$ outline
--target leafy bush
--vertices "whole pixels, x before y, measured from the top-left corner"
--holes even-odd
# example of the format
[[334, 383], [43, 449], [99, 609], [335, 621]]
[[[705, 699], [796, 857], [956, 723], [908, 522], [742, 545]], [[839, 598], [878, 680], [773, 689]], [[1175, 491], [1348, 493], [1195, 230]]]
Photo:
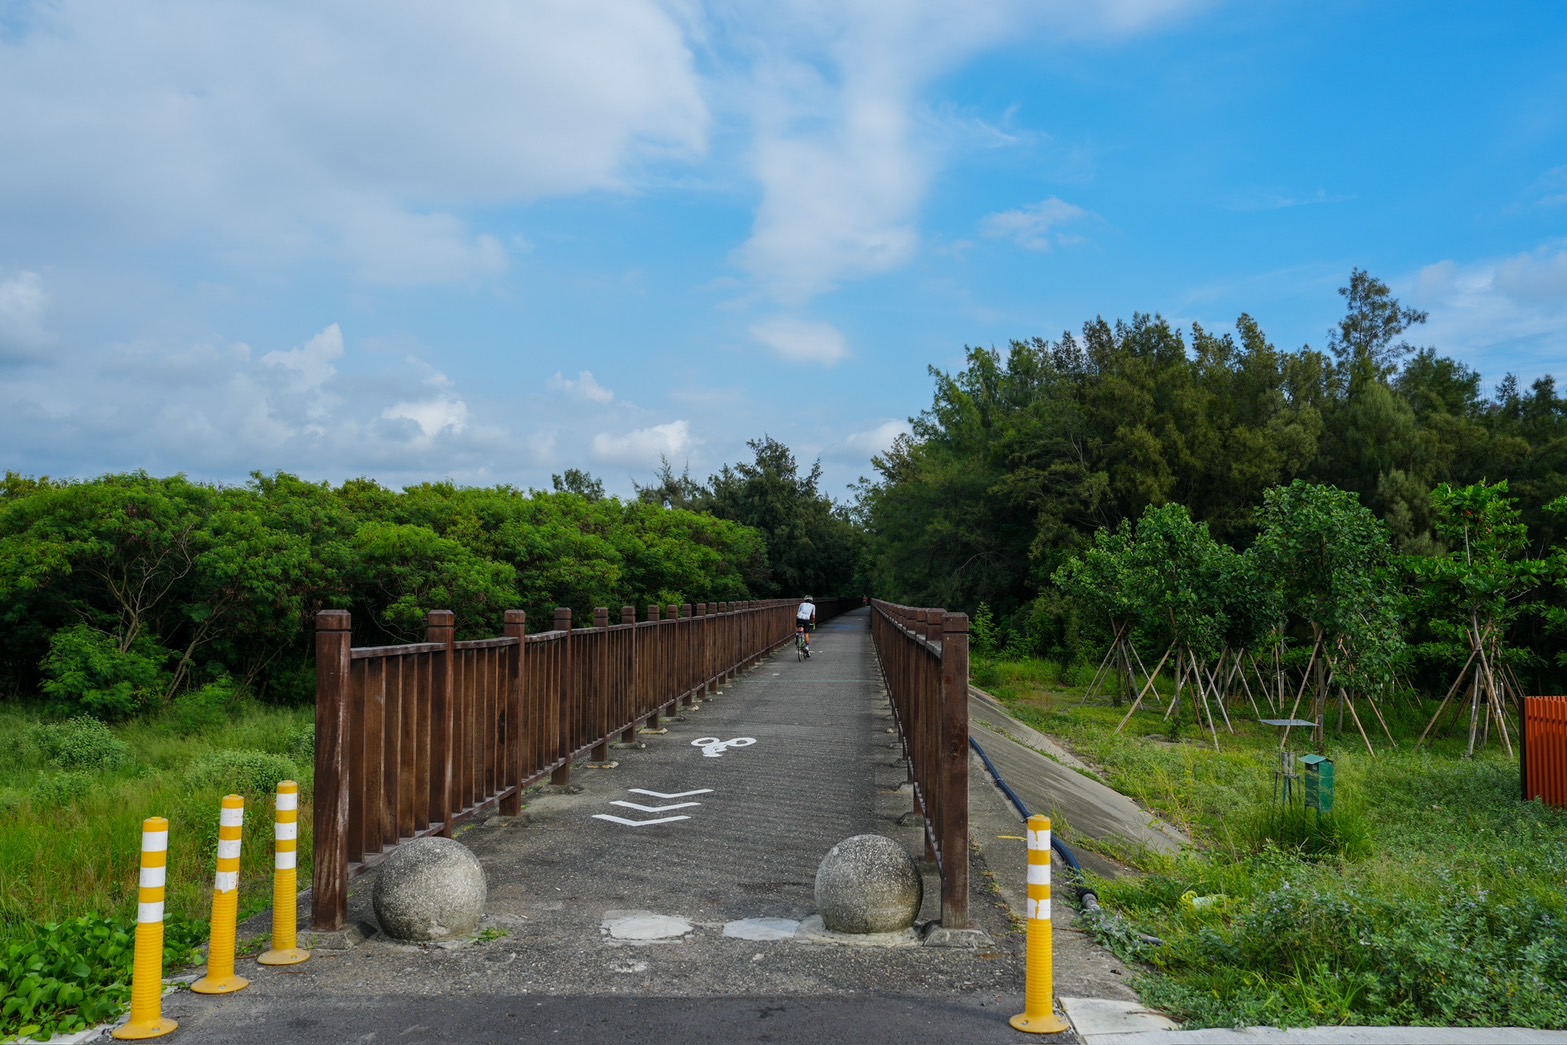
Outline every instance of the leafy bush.
[[998, 629], [992, 610], [987, 603], [980, 602], [970, 622], [970, 648], [973, 655], [982, 657], [996, 654], [999, 648]]
[[230, 749], [212, 752], [197, 759], [186, 772], [186, 783], [192, 790], [215, 790], [261, 799], [275, 794], [277, 784], [284, 779], [299, 779], [298, 766], [287, 757], [263, 751]]
[[32, 785], [31, 794], [35, 808], [48, 809], [59, 809], [75, 805], [94, 785], [94, 778], [85, 772], [67, 771], [59, 773], [40, 773]]
[[55, 633], [49, 640], [49, 650], [42, 663], [44, 678], [40, 687], [56, 707], [71, 711], [81, 711], [110, 720], [124, 719], [154, 706], [167, 682], [163, 667], [170, 654], [149, 639], [139, 639], [122, 652], [113, 638], [83, 623]]
[[43, 723], [30, 727], [25, 734], [26, 740], [50, 765], [64, 769], [91, 770], [106, 770], [119, 768], [131, 762], [131, 749], [105, 724], [92, 716], [75, 716], [62, 723]]
[[[28, 1037], [43, 1039], [79, 1032], [92, 1025], [114, 1019], [129, 1004], [134, 955], [134, 920], [84, 916], [49, 925], [26, 924], [0, 944], [0, 1040]], [[179, 967], [195, 961], [206, 934], [206, 923], [170, 917], [164, 921], [164, 967]]]
[[243, 694], [229, 678], [221, 677], [204, 686], [180, 695], [170, 705], [168, 715], [171, 722], [178, 731], [187, 735], [202, 732], [230, 720], [234, 708], [243, 700]]
[[306, 723], [290, 732], [287, 741], [286, 754], [302, 768], [310, 768], [314, 766], [316, 732], [314, 723]]

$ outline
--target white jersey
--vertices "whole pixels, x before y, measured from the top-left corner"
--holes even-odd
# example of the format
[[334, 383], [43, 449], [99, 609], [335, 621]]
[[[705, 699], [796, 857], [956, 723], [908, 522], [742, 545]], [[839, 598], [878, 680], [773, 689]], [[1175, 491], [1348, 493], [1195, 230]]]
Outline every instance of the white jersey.
[[816, 614], [816, 607], [812, 602], [804, 601], [799, 606], [796, 614], [797, 620], [805, 620], [814, 621]]

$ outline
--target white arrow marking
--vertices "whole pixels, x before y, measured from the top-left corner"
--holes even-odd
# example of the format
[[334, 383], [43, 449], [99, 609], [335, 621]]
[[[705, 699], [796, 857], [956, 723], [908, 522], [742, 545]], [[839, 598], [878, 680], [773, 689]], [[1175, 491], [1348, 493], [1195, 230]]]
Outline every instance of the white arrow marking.
[[643, 812], [665, 812], [684, 808], [700, 806], [699, 802], [687, 802], [661, 806], [649, 806], [627, 801], [617, 800], [610, 804]]
[[630, 788], [629, 792], [658, 798], [669, 799], [688, 797], [706, 793], [710, 793], [714, 790], [708, 788], [685, 791], [677, 793], [664, 793], [638, 788]]
[[637, 827], [691, 819], [686, 815], [681, 815], [643, 821], [634, 821], [607, 814], [593, 814], [595, 818], [631, 827]]

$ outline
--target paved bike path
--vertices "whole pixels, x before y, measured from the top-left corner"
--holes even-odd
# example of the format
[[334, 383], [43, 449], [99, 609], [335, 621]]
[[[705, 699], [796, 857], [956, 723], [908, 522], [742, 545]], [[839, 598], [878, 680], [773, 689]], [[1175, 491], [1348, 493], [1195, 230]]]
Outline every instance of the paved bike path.
[[[916, 935], [855, 947], [810, 933], [816, 869], [830, 847], [853, 834], [884, 833], [921, 852], [920, 828], [907, 823], [906, 775], [869, 636], [867, 612], [862, 610], [829, 621], [816, 633], [813, 658], [799, 663], [789, 643], [697, 708], [682, 710], [663, 735], [641, 735], [641, 748], [611, 750], [618, 769], [574, 768], [572, 789], [531, 794], [521, 817], [496, 817], [459, 835], [486, 867], [487, 915], [479, 938], [415, 947], [374, 937], [347, 951], [319, 951], [304, 965], [276, 971], [239, 961], [252, 987], [223, 998], [171, 995], [164, 1006], [187, 1041], [421, 1040], [482, 1041], [541, 1035], [584, 1041], [673, 1040], [650, 1032], [689, 1021], [686, 1040], [1023, 1041], [1006, 1023], [1022, 999], [1022, 949], [999, 901], [977, 889], [970, 913], [996, 944], [978, 951], [918, 946]], [[371, 923], [372, 872], [354, 881], [349, 917]], [[939, 882], [929, 871], [922, 920], [939, 917]]]

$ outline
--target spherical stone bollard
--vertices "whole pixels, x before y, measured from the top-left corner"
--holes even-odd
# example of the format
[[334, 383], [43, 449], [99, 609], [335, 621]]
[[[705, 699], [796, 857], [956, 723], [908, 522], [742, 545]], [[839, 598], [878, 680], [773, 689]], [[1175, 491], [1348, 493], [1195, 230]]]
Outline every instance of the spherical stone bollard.
[[407, 841], [395, 847], [381, 866], [373, 892], [373, 907], [383, 932], [392, 939], [407, 941], [425, 941], [473, 932], [478, 928], [486, 904], [487, 882], [479, 859], [460, 842], [436, 836]]
[[917, 865], [902, 846], [889, 838], [869, 834], [850, 837], [834, 846], [821, 861], [815, 881], [815, 900], [825, 927], [833, 932], [860, 934], [893, 932], [911, 928], [923, 900], [923, 882]]

